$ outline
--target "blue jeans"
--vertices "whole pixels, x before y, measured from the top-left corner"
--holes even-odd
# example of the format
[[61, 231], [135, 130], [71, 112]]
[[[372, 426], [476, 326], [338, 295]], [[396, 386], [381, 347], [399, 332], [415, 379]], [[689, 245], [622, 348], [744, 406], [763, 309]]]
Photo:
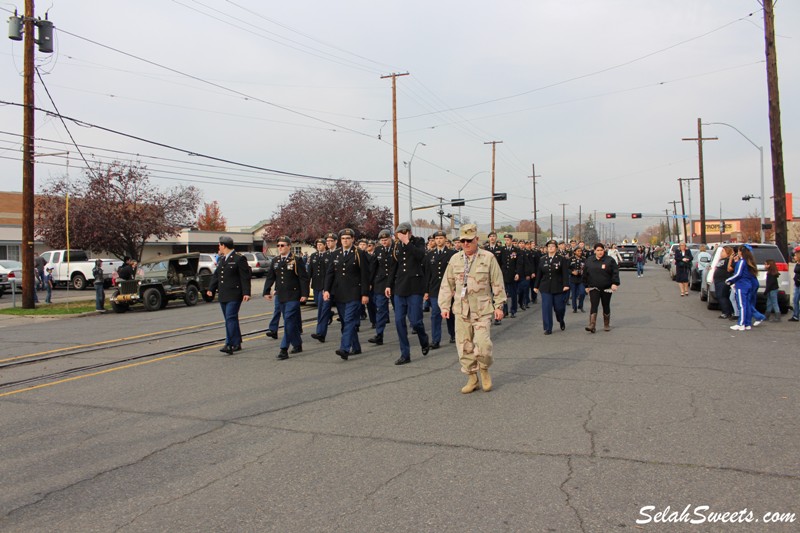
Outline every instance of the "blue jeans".
[[410, 345], [408, 339], [408, 330], [406, 320], [406, 316], [411, 325], [412, 331], [418, 335], [422, 347], [428, 346], [429, 342], [428, 336], [425, 331], [422, 308], [423, 297], [420, 293], [407, 296], [393, 296], [395, 311], [395, 322], [400, 342], [401, 357], [405, 359], [410, 358]]
[[301, 317], [301, 306], [299, 301], [291, 301], [284, 303], [280, 303], [280, 314], [282, 314], [284, 319], [284, 334], [281, 340], [280, 349], [288, 349], [289, 345], [293, 346], [297, 348], [302, 346], [302, 339], [300, 335]]
[[324, 337], [327, 335], [328, 323], [332, 316], [332, 300], [323, 301], [323, 291], [315, 291], [315, 299], [317, 303], [317, 323], [316, 334]]
[[342, 322], [342, 335], [340, 343], [340, 350], [347, 352], [357, 352], [361, 351], [361, 347], [358, 336], [358, 326], [360, 322], [361, 310], [362, 305], [360, 299], [347, 302], [337, 302], [337, 310]]
[[274, 306], [273, 315], [268, 325], [268, 329], [273, 332], [277, 332], [279, 327], [282, 310], [279, 299], [277, 295], [273, 295], [274, 302]]
[[[507, 297], [511, 299], [511, 306], [510, 313], [515, 316], [517, 309], [517, 289], [518, 281], [512, 281], [510, 282], [505, 282], [505, 290]], [[503, 306], [503, 312], [507, 315], [509, 311], [508, 305], [508, 301], [507, 299]]]
[[766, 304], [765, 315], [769, 315], [772, 311], [777, 315], [781, 314], [778, 302], [778, 290], [776, 289], [770, 291], [766, 293]]
[[570, 282], [571, 293], [572, 297], [572, 306], [573, 310], [579, 309], [583, 309], [583, 306], [586, 294], [585, 291], [585, 285], [581, 282], [576, 283], [574, 282]]
[[793, 305], [793, 317], [800, 319], [800, 287], [794, 286]]
[[46, 286], [46, 298], [45, 302], [47, 303], [51, 303], [52, 293], [52, 288], [49, 283]]
[[[430, 296], [429, 300], [431, 303], [431, 342], [437, 344], [441, 342], [442, 332], [442, 321], [441, 310], [439, 305], [437, 296]], [[455, 337], [455, 319], [454, 314], [451, 313], [450, 317], [447, 321], [447, 327], [450, 337]]]
[[637, 275], [643, 275], [644, 271], [644, 263], [637, 262], [636, 265], [637, 271]]
[[375, 300], [376, 313], [376, 317], [375, 321], [376, 325], [376, 335], [383, 335], [386, 326], [389, 322], [389, 300], [385, 295], [385, 293], [376, 292], [374, 296]]
[[552, 331], [553, 327], [553, 311], [555, 311], [556, 320], [560, 322], [564, 320], [565, 304], [565, 299], [562, 293], [554, 293], [540, 292], [542, 299], [542, 312], [543, 326], [545, 331]]
[[231, 346], [240, 346], [242, 342], [242, 338], [240, 329], [238, 313], [241, 305], [241, 301], [237, 301], [225, 302], [226, 303], [220, 302], [221, 307], [225, 321], [226, 333], [226, 345]]
[[96, 310], [104, 310], [104, 302], [105, 298], [104, 287], [103, 283], [96, 283], [94, 285], [96, 293], [95, 298]]

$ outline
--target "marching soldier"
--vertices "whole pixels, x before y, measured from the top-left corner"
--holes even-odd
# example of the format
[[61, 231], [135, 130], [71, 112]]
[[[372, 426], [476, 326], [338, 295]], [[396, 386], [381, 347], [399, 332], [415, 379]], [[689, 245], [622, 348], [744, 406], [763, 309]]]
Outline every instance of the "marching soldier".
[[343, 246], [332, 253], [326, 276], [324, 296], [324, 301], [335, 301], [342, 324], [342, 335], [339, 349], [334, 352], [346, 361], [350, 355], [361, 354], [361, 347], [358, 337], [358, 326], [360, 322], [360, 316], [361, 306], [366, 304], [368, 300], [369, 282], [369, 263], [365, 252], [353, 246], [355, 232], [351, 229], [347, 228], [340, 231], [339, 237]]
[[309, 258], [308, 265], [309, 274], [312, 288], [314, 292], [314, 300], [317, 307], [317, 329], [311, 336], [321, 342], [325, 341], [325, 334], [321, 335], [319, 333], [320, 329], [319, 325], [324, 321], [327, 329], [327, 316], [324, 315], [324, 305], [323, 297], [325, 278], [327, 272], [328, 256], [326, 249], [326, 241], [322, 238], [318, 238], [315, 243], [317, 251], [311, 254]]
[[389, 299], [386, 295], [390, 271], [394, 262], [393, 253], [393, 245], [390, 231], [385, 229], [379, 232], [379, 237], [380, 245], [376, 247], [375, 251], [371, 277], [376, 309], [376, 335], [367, 341], [377, 345], [382, 345], [384, 332], [386, 326], [389, 322]]
[[271, 267], [266, 273], [263, 294], [264, 298], [271, 302], [273, 298], [271, 290], [274, 283], [279, 307], [284, 320], [284, 332], [277, 360], [284, 360], [289, 358], [288, 347], [293, 346], [291, 354], [302, 353], [302, 348], [300, 306], [307, 300], [309, 292], [309, 275], [302, 257], [293, 253], [291, 249], [291, 241], [289, 237], [283, 236], [278, 238], [277, 243], [279, 254], [273, 261]]
[[478, 249], [477, 225], [468, 224], [461, 226], [460, 239], [464, 246], [463, 251], [453, 256], [449, 261], [439, 292], [438, 301], [443, 318], [447, 319], [454, 314], [456, 318], [456, 343], [462, 372], [468, 375], [468, 381], [460, 391], [465, 394], [473, 392], [479, 387], [478, 372], [482, 389], [487, 392], [492, 389], [492, 382], [488, 370], [493, 361], [490, 331], [492, 317], [498, 321], [503, 315], [502, 306], [506, 299], [502, 274], [499, 265], [490, 251]]
[[411, 325], [412, 331], [418, 335], [423, 356], [427, 355], [430, 349], [429, 339], [424, 326], [422, 307], [425, 290], [425, 280], [423, 266], [425, 254], [425, 241], [421, 238], [412, 236], [410, 223], [404, 221], [396, 229], [397, 241], [394, 246], [393, 255], [395, 261], [390, 272], [389, 281], [385, 293], [387, 297], [394, 297], [395, 322], [400, 342], [401, 355], [395, 362], [395, 366], [410, 363], [410, 345], [408, 339], [407, 317]]
[[233, 239], [228, 236], [221, 236], [219, 240], [219, 253], [220, 257], [208, 288], [207, 295], [213, 297], [215, 290], [219, 295], [219, 300], [225, 321], [226, 331], [226, 344], [220, 351], [228, 355], [241, 350], [242, 339], [238, 316], [241, 303], [250, 300], [251, 278], [251, 272], [248, 262], [244, 256], [235, 252]]
[[[507, 233], [504, 237], [505, 246], [501, 249], [499, 262], [502, 272], [507, 296], [511, 298], [510, 317], [515, 319], [517, 308], [517, 285], [519, 280], [524, 276], [523, 271], [523, 264], [520, 255], [520, 250], [512, 244], [513, 236]], [[508, 316], [509, 307], [507, 302], [503, 308], [504, 316]]]
[[553, 309], [562, 332], [565, 328], [564, 316], [566, 302], [563, 294], [569, 290], [569, 266], [565, 258], [557, 252], [557, 245], [555, 240], [549, 240], [546, 246], [547, 252], [540, 260], [537, 271], [537, 276], [535, 282], [535, 289], [537, 293], [542, 295], [542, 314], [544, 330], [544, 334], [548, 335], [552, 334], [553, 320]]
[[502, 247], [497, 244], [497, 233], [493, 231], [488, 234], [488, 243], [485, 247], [486, 250], [491, 252], [494, 255], [500, 265], [502, 251]]
[[[320, 342], [325, 342], [327, 334], [328, 327], [332, 321], [333, 314], [332, 309], [333, 299], [323, 299], [320, 306], [318, 303], [318, 319], [316, 331], [310, 336]], [[337, 249], [337, 235], [334, 233], [328, 233], [325, 237], [326, 250], [323, 255], [325, 264], [324, 266], [326, 275], [331, 263], [332, 257]], [[322, 292], [324, 292], [324, 282]]]
[[[431, 302], [431, 349], [439, 349], [442, 335], [442, 318], [438, 301], [438, 295], [444, 274], [450, 259], [456, 252], [445, 248], [446, 236], [445, 231], [440, 230], [433, 233], [435, 247], [428, 251], [425, 258], [426, 288], [424, 299]], [[452, 316], [446, 321], [451, 344], [455, 342], [455, 334], [454, 317]]]

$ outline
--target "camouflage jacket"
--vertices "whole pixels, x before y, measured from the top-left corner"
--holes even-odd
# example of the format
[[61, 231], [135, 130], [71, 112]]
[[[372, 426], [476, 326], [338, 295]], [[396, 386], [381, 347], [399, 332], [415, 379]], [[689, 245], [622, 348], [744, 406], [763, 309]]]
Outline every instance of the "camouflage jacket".
[[451, 299], [455, 298], [452, 305], [453, 314], [466, 318], [472, 313], [481, 316], [491, 315], [495, 309], [501, 309], [506, 301], [506, 296], [502, 271], [492, 252], [486, 250], [478, 249], [471, 262], [466, 282], [466, 293], [462, 298], [466, 257], [465, 253], [459, 252], [451, 257], [444, 275], [438, 297], [439, 306], [443, 310], [451, 310]]

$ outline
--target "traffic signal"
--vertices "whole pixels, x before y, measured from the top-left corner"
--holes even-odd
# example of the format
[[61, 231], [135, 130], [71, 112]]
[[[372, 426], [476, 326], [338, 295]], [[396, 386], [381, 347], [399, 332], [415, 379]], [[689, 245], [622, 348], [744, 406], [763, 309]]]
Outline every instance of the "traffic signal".
[[503, 201], [507, 200], [507, 193], [496, 193], [493, 195], [493, 199], [496, 201]]
[[639, 219], [642, 218], [642, 213], [632, 213], [631, 216], [631, 218], [635, 219]]
[[616, 218], [616, 213], [606, 213], [605, 216], [607, 219]]

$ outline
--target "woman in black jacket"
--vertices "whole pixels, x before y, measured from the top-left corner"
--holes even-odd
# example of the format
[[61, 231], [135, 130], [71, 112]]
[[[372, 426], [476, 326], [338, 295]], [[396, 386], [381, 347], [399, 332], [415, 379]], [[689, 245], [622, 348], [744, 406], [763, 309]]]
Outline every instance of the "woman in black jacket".
[[617, 262], [605, 253], [605, 246], [601, 243], [596, 243], [594, 247], [594, 255], [587, 258], [583, 273], [583, 280], [591, 303], [589, 324], [585, 329], [593, 334], [596, 330], [597, 313], [600, 302], [602, 302], [604, 323], [604, 331], [610, 331], [610, 302], [612, 294], [620, 284], [619, 272]]
[[675, 280], [678, 284], [681, 291], [681, 296], [687, 296], [689, 291], [689, 278], [692, 266], [693, 255], [687, 248], [686, 242], [680, 242], [679, 248], [675, 253], [674, 259], [676, 267], [676, 273]]

